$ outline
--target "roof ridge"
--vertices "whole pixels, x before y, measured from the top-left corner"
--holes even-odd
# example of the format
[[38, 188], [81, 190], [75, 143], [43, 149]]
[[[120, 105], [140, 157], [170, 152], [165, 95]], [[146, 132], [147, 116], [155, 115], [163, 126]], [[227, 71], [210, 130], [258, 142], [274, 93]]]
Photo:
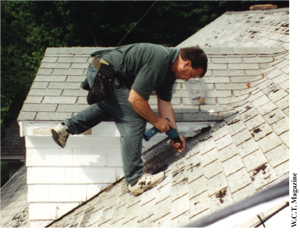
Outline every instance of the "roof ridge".
[[223, 14], [239, 14], [248, 13], [261, 14], [262, 12], [268, 14], [268, 13], [271, 14], [275, 12], [286, 12], [288, 10], [289, 12], [289, 7], [280, 7], [282, 8], [270, 9], [260, 9], [250, 10], [250, 9], [242, 11], [227, 11]]
[[85, 55], [89, 55], [94, 52], [98, 50], [112, 48], [110, 47], [95, 47], [89, 46], [87, 47], [47, 47], [45, 51], [45, 55], [53, 54], [57, 55], [62, 54], [68, 54]]
[[229, 47], [217, 47], [213, 46], [211, 47], [207, 47], [203, 48], [206, 54], [210, 55], [213, 54], [219, 54], [217, 55], [224, 54], [230, 54], [241, 55], [246, 54], [250, 55], [257, 54], [276, 54], [288, 52], [289, 51], [282, 46], [265, 46], [245, 47], [241, 46]]

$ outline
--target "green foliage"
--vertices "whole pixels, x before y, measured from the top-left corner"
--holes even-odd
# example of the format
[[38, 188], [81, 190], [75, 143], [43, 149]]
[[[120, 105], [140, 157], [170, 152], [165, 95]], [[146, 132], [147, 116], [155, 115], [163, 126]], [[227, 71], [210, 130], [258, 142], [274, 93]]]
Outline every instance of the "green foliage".
[[23, 13], [19, 8], [19, 2], [2, 2], [1, 27], [2, 34], [1, 47], [1, 125], [12, 102], [16, 95], [26, 92], [29, 89], [39, 64], [35, 62], [42, 57], [33, 59], [32, 57], [34, 50], [27, 40], [28, 31], [26, 27], [26, 23], [23, 17]]

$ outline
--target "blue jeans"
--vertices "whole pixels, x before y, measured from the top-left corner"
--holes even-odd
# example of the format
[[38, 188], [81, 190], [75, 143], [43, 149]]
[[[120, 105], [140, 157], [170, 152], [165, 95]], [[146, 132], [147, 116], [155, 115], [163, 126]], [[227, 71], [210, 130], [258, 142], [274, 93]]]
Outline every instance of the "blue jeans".
[[129, 90], [126, 86], [119, 83], [116, 78], [113, 88], [113, 95], [107, 99], [99, 102], [88, 107], [70, 118], [65, 120], [69, 131], [72, 134], [79, 134], [84, 132], [100, 123], [102, 121], [114, 120], [121, 136], [121, 148], [125, 179], [127, 185], [136, 183], [143, 174], [143, 170], [144, 164], [141, 158], [142, 152], [142, 145], [143, 135], [146, 125], [146, 120], [137, 114], [133, 109], [129, 102], [128, 103]]

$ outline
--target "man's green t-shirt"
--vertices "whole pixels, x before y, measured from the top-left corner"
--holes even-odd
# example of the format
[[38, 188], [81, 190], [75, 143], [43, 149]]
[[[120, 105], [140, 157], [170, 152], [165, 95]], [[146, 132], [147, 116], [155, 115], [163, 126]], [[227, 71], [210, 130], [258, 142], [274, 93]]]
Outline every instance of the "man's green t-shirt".
[[144, 43], [139, 43], [119, 47], [108, 53], [103, 56], [103, 59], [110, 63], [113, 67], [119, 80], [125, 84], [129, 89], [131, 88], [146, 100], [148, 100], [151, 92], [155, 90], [159, 98], [165, 101], [171, 101], [172, 97], [172, 88], [176, 78], [171, 70], [174, 63], [179, 54], [179, 50], [174, 48], [169, 48], [159, 45]]

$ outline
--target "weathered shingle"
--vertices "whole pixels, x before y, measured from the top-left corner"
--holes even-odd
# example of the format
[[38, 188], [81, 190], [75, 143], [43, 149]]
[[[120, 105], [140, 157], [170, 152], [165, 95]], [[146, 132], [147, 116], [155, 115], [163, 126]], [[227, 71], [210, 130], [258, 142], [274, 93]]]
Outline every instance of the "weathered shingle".
[[1, 213], [0, 228], [21, 228], [29, 227], [29, 206], [27, 200], [27, 190], [28, 192], [26, 181], [26, 176], [27, 170], [25, 166], [21, 167], [17, 172], [1, 189]]
[[[159, 154], [164, 153], [167, 159], [162, 163], [168, 165], [165, 179], [155, 188], [135, 197], [128, 192], [123, 178], [49, 225], [51, 227], [167, 227], [182, 226], [249, 197], [289, 172], [289, 50], [289, 8], [282, 9], [235, 12], [228, 12], [183, 42], [177, 47], [200, 45], [208, 55], [209, 63], [207, 74], [202, 80], [192, 80], [188, 83], [178, 82], [174, 87], [174, 98], [173, 103], [177, 121], [211, 121], [205, 124], [201, 133], [182, 133], [187, 139], [186, 150], [181, 154], [177, 154], [170, 150], [161, 148], [168, 145], [167, 141], [163, 141], [144, 153], [143, 158], [148, 165], [160, 163]], [[79, 86], [85, 76], [87, 63], [91, 61], [89, 54], [99, 48], [48, 48], [38, 73], [19, 116], [19, 121], [42, 121], [61, 120], [74, 114], [86, 105], [86, 94]], [[191, 95], [203, 92], [205, 96], [205, 104], [200, 104], [198, 100], [190, 100]], [[154, 99], [150, 99], [151, 107], [156, 108]]]

